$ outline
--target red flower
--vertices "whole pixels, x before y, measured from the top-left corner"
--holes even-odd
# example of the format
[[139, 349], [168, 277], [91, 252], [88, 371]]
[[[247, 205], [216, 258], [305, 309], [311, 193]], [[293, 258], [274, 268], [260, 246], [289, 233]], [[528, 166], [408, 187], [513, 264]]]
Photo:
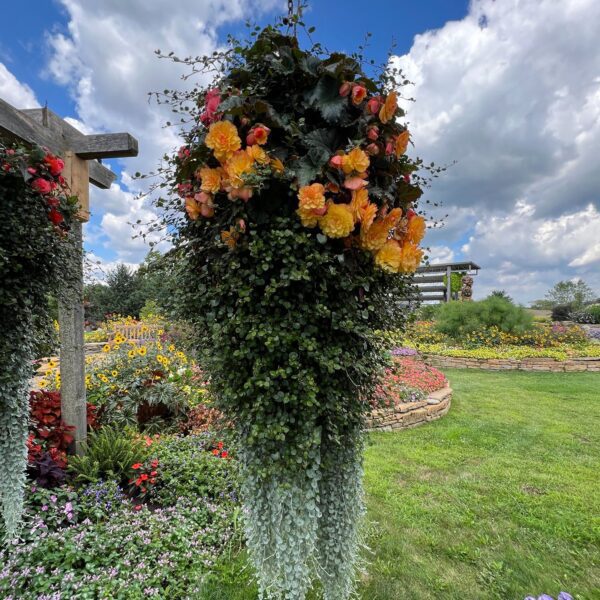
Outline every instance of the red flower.
[[225, 444], [221, 441], [222, 442], [218, 442], [217, 447], [219, 449], [223, 449], [224, 445]]
[[141, 468], [143, 466], [142, 463], [136, 463], [132, 465], [132, 469], [137, 470]]
[[54, 208], [52, 208], [49, 213], [48, 215], [50, 220], [54, 225], [58, 225], [64, 221], [64, 218], [61, 213]]
[[151, 466], [152, 468], [156, 468], [157, 467], [159, 463], [158, 459], [153, 459], [151, 462]]
[[200, 119], [203, 124], [207, 126], [215, 121], [219, 120], [219, 116], [217, 114], [217, 110], [221, 100], [219, 89], [215, 88], [207, 92], [205, 100], [205, 111], [200, 115]]
[[31, 187], [37, 192], [43, 194], [49, 194], [52, 190], [52, 186], [51, 182], [50, 182], [45, 179], [38, 177], [31, 182]]
[[145, 481], [148, 480], [149, 476], [145, 473], [141, 475], [139, 479], [141, 479], [141, 481]]
[[151, 471], [150, 475], [153, 477], [155, 477], [157, 475], [157, 471]]
[[148, 481], [152, 484], [154, 484], [156, 481], [156, 479], [154, 478], [152, 478]]
[[137, 511], [141, 510], [142, 506], [140, 503], [139, 505], [135, 505], [134, 509]]
[[228, 457], [228, 453], [227, 451], [223, 451], [222, 453], [221, 451], [221, 458], [226, 458]]
[[213, 455], [217, 456], [219, 455], [219, 451], [218, 449], [214, 449], [212, 452]]
[[137, 477], [139, 478], [135, 481], [135, 485], [137, 486], [140, 486], [142, 482], [142, 481], [141, 477]]
[[48, 165], [48, 169], [52, 175], [56, 177], [61, 173], [64, 168], [64, 161], [61, 159], [51, 154], [47, 154], [43, 161]]

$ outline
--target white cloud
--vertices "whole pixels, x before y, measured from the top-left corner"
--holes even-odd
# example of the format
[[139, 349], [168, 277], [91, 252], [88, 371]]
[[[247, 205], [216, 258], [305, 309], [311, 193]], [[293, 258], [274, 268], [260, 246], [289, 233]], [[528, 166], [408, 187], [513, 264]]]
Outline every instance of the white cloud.
[[[76, 105], [77, 118], [69, 121], [81, 131], [112, 132], [127, 131], [139, 140], [140, 157], [123, 159], [120, 163], [124, 169], [120, 183], [105, 191], [92, 190], [91, 210], [101, 216], [101, 230], [88, 226], [87, 240], [115, 252], [119, 259], [132, 262], [142, 260], [149, 248], [141, 238], [132, 239], [131, 222], [152, 220], [155, 214], [148, 200], [143, 201], [132, 194], [143, 191], [140, 182], [132, 180], [130, 173], [154, 171], [162, 156], [179, 145], [177, 131], [163, 128], [164, 122], [174, 119], [168, 108], [148, 102], [148, 92], [194, 85], [194, 81], [183, 83], [180, 76], [188, 70], [182, 66], [156, 57], [155, 50], [172, 51], [181, 57], [211, 54], [219, 45], [216, 28], [228, 22], [248, 17], [279, 4], [280, 0], [182, 0], [168, 4], [141, 0], [92, 2], [88, 0], [60, 0], [68, 13], [68, 33], [49, 33], [47, 38], [51, 53], [46, 73], [56, 82], [68, 87]], [[158, 235], [149, 238], [158, 241]]]
[[596, 276], [586, 268], [599, 262], [598, 234], [577, 219], [591, 219], [599, 226], [591, 207], [600, 208], [600, 170], [596, 164], [600, 142], [600, 53], [597, 49], [597, 33], [600, 29], [600, 3], [595, 0], [501, 0], [472, 0], [468, 15], [463, 20], [447, 23], [443, 28], [416, 36], [410, 52], [392, 60], [415, 85], [406, 94], [416, 98], [416, 103], [404, 102], [417, 153], [428, 162], [453, 166], [433, 183], [428, 199], [445, 204], [436, 214], [449, 213], [448, 227], [434, 231], [426, 238], [432, 245], [451, 246], [472, 235], [462, 254], [488, 269], [501, 268], [488, 276], [483, 270], [480, 279], [512, 286], [508, 291], [521, 300], [531, 299], [557, 281], [585, 273], [592, 280]]
[[16, 77], [11, 73], [3, 63], [0, 63], [0, 98], [19, 109], [32, 108], [36, 108], [40, 106], [31, 88], [27, 85], [18, 81]]

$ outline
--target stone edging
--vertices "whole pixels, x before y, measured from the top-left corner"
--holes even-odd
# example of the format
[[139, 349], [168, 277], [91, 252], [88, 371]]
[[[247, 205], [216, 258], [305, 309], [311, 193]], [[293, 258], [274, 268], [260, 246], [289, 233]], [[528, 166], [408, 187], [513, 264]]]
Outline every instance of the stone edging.
[[600, 372], [600, 358], [592, 357], [573, 358], [561, 361], [550, 358], [535, 358], [513, 359], [506, 358], [492, 359], [487, 359], [456, 357], [422, 354], [421, 358], [428, 365], [440, 368], [458, 368], [492, 370], [512, 370], [558, 372], [581, 372], [585, 371]]
[[367, 419], [366, 431], [394, 431], [414, 427], [440, 418], [447, 413], [450, 408], [452, 395], [452, 389], [448, 386], [429, 394], [428, 398], [422, 401], [399, 404], [395, 407], [374, 410]]

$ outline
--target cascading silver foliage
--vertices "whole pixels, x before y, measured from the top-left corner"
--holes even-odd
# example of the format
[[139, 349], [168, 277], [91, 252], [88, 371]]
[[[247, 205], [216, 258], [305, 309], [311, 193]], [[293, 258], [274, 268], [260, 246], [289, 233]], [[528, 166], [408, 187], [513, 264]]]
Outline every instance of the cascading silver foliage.
[[315, 577], [321, 579], [325, 600], [346, 600], [352, 593], [359, 546], [358, 530], [363, 512], [362, 471], [362, 443], [358, 434], [346, 447], [315, 449], [311, 456], [312, 464], [308, 469], [263, 478], [257, 474], [260, 463], [245, 450], [242, 455], [243, 471], [242, 495], [244, 504], [244, 520], [247, 543], [258, 580], [260, 598], [266, 600], [304, 600]]
[[12, 538], [17, 532], [22, 517], [27, 463], [27, 444], [29, 411], [28, 394], [28, 385], [31, 372], [31, 352], [29, 348], [21, 348], [21, 351], [14, 351], [9, 355], [8, 364], [3, 365], [0, 374], [0, 498], [6, 538]]

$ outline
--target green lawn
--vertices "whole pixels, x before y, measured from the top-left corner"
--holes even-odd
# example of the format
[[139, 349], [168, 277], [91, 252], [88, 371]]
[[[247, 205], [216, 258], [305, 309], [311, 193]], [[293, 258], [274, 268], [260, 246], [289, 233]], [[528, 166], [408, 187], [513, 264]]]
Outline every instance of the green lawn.
[[[440, 421], [405, 432], [373, 434], [366, 456], [366, 487], [368, 494], [368, 522], [366, 528], [371, 553], [364, 552], [367, 563], [358, 595], [365, 600], [485, 599], [522, 600], [526, 594], [557, 594], [562, 588], [579, 599], [592, 600], [600, 597], [600, 373], [564, 374], [447, 370], [455, 392], [451, 412]], [[206, 600], [249, 600], [257, 598], [243, 556], [229, 560], [205, 591]]]

